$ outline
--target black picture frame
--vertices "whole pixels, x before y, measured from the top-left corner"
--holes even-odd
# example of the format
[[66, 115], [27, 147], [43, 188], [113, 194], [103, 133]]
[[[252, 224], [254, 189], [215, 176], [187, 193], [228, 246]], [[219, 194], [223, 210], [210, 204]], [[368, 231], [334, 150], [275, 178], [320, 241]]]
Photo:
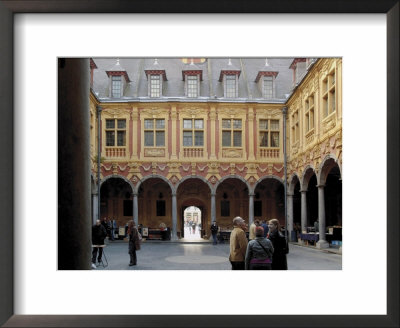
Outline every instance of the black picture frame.
[[[187, 327], [335, 327], [399, 327], [399, 201], [399, 93], [399, 0], [304, 0], [280, 0], [264, 1], [256, 0], [194, 1], [160, 0], [146, 1], [102, 0], [84, 1], [48, 0], [38, 1], [0, 0], [0, 61], [2, 68], [0, 75], [0, 148], [2, 152], [0, 159], [0, 295], [0, 324], [5, 327]], [[13, 202], [15, 198], [13, 183], [14, 167], [13, 154], [13, 16], [17, 13], [122, 13], [310, 13], [386, 13], [387, 19], [387, 244], [387, 315], [372, 315], [368, 316], [352, 315], [343, 316], [333, 315], [281, 316], [277, 315], [261, 316], [211, 316], [134, 316], [46, 315], [14, 315], [13, 228]]]

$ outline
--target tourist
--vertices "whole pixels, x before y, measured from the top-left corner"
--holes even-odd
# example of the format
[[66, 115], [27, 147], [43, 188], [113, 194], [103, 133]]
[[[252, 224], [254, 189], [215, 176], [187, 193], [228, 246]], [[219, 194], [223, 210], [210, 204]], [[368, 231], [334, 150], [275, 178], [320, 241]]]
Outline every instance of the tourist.
[[288, 247], [287, 242], [285, 236], [281, 233], [280, 228], [279, 221], [276, 219], [271, 219], [268, 223], [269, 228], [268, 239], [272, 242], [274, 250], [272, 261], [272, 270], [288, 270], [287, 263], [286, 255], [288, 252]]
[[261, 226], [257, 226], [255, 234], [256, 236], [254, 240], [252, 240], [248, 243], [245, 260], [245, 270], [271, 270], [271, 266], [274, 249], [272, 244], [270, 240], [264, 237], [264, 230]]
[[107, 232], [103, 225], [102, 225], [100, 220], [96, 220], [96, 224], [92, 226], [92, 243], [93, 247], [92, 256], [92, 268], [96, 269], [96, 257], [98, 252], [98, 262], [100, 263], [102, 259], [103, 250], [104, 244], [104, 240], [107, 236]]
[[246, 223], [242, 218], [238, 216], [233, 219], [233, 224], [234, 228], [230, 236], [230, 252], [229, 259], [232, 266], [232, 270], [245, 270], [245, 256], [247, 248], [247, 240], [245, 231], [246, 229]]
[[267, 235], [269, 231], [268, 224], [267, 225], [267, 220], [263, 220], [261, 226], [263, 227], [264, 231], [264, 237], [267, 237]]
[[218, 226], [216, 222], [217, 221], [213, 221], [213, 222], [210, 229], [211, 229], [211, 233], [213, 238], [213, 245], [216, 245], [217, 243], [217, 236], [219, 227]]
[[129, 237], [129, 249], [130, 261], [129, 266], [137, 265], [137, 261], [136, 250], [140, 250], [140, 243], [138, 230], [137, 230], [135, 222], [132, 220], [128, 222], [128, 228], [127, 233]]

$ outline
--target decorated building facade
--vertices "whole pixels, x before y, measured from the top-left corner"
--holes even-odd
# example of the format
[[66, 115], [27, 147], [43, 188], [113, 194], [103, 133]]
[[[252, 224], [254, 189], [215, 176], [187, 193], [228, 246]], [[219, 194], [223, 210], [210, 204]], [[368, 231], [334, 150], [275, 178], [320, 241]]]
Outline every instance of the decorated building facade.
[[[91, 83], [90, 108], [91, 125], [92, 193], [93, 220], [99, 216], [115, 219], [118, 226], [123, 226], [132, 218], [144, 227], [157, 228], [163, 223], [171, 229], [171, 239], [184, 237], [184, 209], [194, 206], [200, 210], [202, 235], [209, 238], [211, 222], [215, 220], [224, 231], [232, 229], [232, 217], [241, 216], [250, 224], [256, 219], [260, 220], [276, 218], [291, 232], [295, 230], [305, 231], [317, 221], [321, 232], [330, 227], [342, 225], [341, 201], [342, 139], [341, 58], [126, 58], [118, 59], [94, 58], [90, 60]], [[285, 220], [285, 191], [284, 142], [286, 142], [287, 172], [287, 223]], [[321, 234], [319, 246], [326, 247], [326, 241]]]

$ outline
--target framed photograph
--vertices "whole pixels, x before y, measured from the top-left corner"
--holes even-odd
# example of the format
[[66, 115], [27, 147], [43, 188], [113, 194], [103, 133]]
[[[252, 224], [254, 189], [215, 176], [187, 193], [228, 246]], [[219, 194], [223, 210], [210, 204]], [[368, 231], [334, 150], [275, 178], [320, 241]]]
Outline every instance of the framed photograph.
[[148, 237], [149, 233], [148, 232], [148, 227], [143, 227], [142, 230], [142, 236], [144, 237]]
[[[326, 327], [330, 326], [395, 327], [399, 326], [398, 249], [398, 202], [399, 102], [398, 89], [399, 1], [351, 1], [339, 4], [334, 1], [317, 1], [303, 2], [301, 7], [294, 1], [253, 2], [249, 1], [216, 2], [186, 3], [179, 1], [166, 2], [106, 1], [78, 2], [77, 1], [0, 1], [0, 55], [3, 71], [0, 75], [0, 143], [5, 155], [0, 157], [0, 224], [0, 256], [2, 263], [0, 274], [0, 324], [4, 326], [45, 327], [55, 326], [86, 327], [113, 326], [117, 327], [162, 326], [166, 324], [179, 327], [214, 326]], [[68, 160], [57, 158], [57, 96], [63, 91], [57, 88], [57, 65], [64, 65], [58, 58], [103, 56], [110, 57], [125, 56], [130, 53], [139, 56], [206, 56], [239, 55], [243, 56], [288, 55], [291, 48], [293, 56], [308, 56], [311, 50], [318, 56], [343, 57], [344, 84], [351, 84], [350, 88], [345, 85], [343, 102], [348, 114], [344, 119], [343, 133], [349, 142], [346, 158], [351, 162], [361, 153], [372, 152], [382, 173], [379, 179], [364, 171], [373, 166], [367, 155], [345, 169], [345, 195], [347, 217], [357, 218], [344, 223], [343, 238], [354, 242], [348, 246], [340, 275], [331, 272], [319, 277], [309, 272], [287, 272], [269, 276], [254, 275], [254, 281], [278, 282], [284, 296], [257, 309], [235, 299], [261, 298], [247, 282], [234, 293], [235, 280], [243, 281], [244, 276], [227, 270], [224, 276], [215, 271], [206, 272], [200, 280], [205, 281], [197, 302], [191, 304], [177, 292], [182, 283], [183, 275], [174, 273], [124, 271], [111, 278], [138, 282], [137, 291], [145, 287], [150, 295], [157, 295], [149, 282], [161, 281], [161, 285], [171, 287], [168, 298], [139, 299], [130, 303], [122, 296], [113, 303], [122, 305], [122, 310], [113, 308], [107, 313], [92, 305], [85, 295], [92, 295], [93, 281], [104, 280], [103, 271], [96, 275], [90, 270], [58, 270], [54, 248], [58, 239], [55, 221], [60, 195], [68, 202], [68, 192], [54, 195], [57, 190], [57, 166], [73, 164], [74, 158]], [[380, 229], [376, 248], [387, 250], [385, 256], [377, 257], [378, 268], [366, 269], [364, 260], [371, 250], [368, 244], [358, 244], [361, 235], [377, 225]], [[296, 298], [302, 293], [301, 284], [311, 277], [317, 279], [318, 302], [307, 304]], [[224, 302], [214, 300], [208, 285], [213, 281], [225, 282], [227, 297]], [[36, 234], [37, 225], [46, 230], [34, 248], [35, 259], [26, 250], [24, 239]], [[63, 310], [47, 301], [53, 297], [51, 288], [59, 285], [58, 294], [68, 301]], [[371, 83], [353, 83], [367, 80], [371, 73], [380, 83], [375, 92], [371, 93]], [[354, 44], [363, 49], [363, 55], [352, 56], [342, 48], [355, 48]], [[173, 28], [167, 15], [149, 15], [155, 8], [158, 13], [183, 13], [173, 17]], [[348, 288], [346, 295], [341, 283], [350, 277], [351, 282], [364, 281]], [[81, 295], [68, 290], [68, 280], [78, 284]], [[38, 194], [45, 195], [42, 208], [37, 207]], [[379, 300], [374, 312], [365, 303]], [[344, 294], [334, 296], [325, 293], [333, 288]], [[370, 125], [375, 125], [375, 139], [368, 133]], [[25, 147], [29, 139], [40, 142], [32, 147]], [[304, 21], [315, 23], [313, 29], [305, 28]], [[346, 310], [345, 304], [349, 298], [355, 303]], [[83, 17], [84, 13], [100, 13], [104, 15]], [[28, 277], [33, 267], [37, 267], [38, 274]], [[377, 105], [373, 116], [368, 102]], [[370, 214], [365, 212], [364, 203], [369, 203]], [[211, 13], [232, 13], [236, 15], [211, 15]], [[76, 234], [80, 233], [86, 227], [76, 227]], [[330, 288], [320, 279], [329, 279]], [[333, 296], [341, 300], [332, 305]], [[31, 302], [39, 296], [42, 302]], [[357, 117], [358, 112], [363, 112], [365, 117]], [[266, 26], [274, 26], [269, 34]], [[351, 199], [361, 192], [363, 197]], [[82, 177], [76, 172], [73, 180]], [[20, 107], [29, 108], [21, 114]], [[324, 17], [320, 14], [339, 14]], [[356, 129], [358, 136], [350, 136]], [[334, 33], [344, 36], [340, 40]], [[354, 39], [344, 38], [346, 33]], [[96, 44], [103, 47], [94, 50]], [[374, 189], [371, 195], [365, 191]]]

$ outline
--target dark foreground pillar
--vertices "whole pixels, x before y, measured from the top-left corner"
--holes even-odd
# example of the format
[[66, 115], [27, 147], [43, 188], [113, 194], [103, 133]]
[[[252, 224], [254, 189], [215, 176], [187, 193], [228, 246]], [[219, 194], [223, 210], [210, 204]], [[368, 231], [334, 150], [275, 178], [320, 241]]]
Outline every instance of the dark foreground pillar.
[[91, 214], [90, 171], [89, 110], [89, 85], [90, 81], [89, 70], [89, 59], [58, 59], [58, 66], [58, 266], [58, 270], [90, 269], [91, 265]]

